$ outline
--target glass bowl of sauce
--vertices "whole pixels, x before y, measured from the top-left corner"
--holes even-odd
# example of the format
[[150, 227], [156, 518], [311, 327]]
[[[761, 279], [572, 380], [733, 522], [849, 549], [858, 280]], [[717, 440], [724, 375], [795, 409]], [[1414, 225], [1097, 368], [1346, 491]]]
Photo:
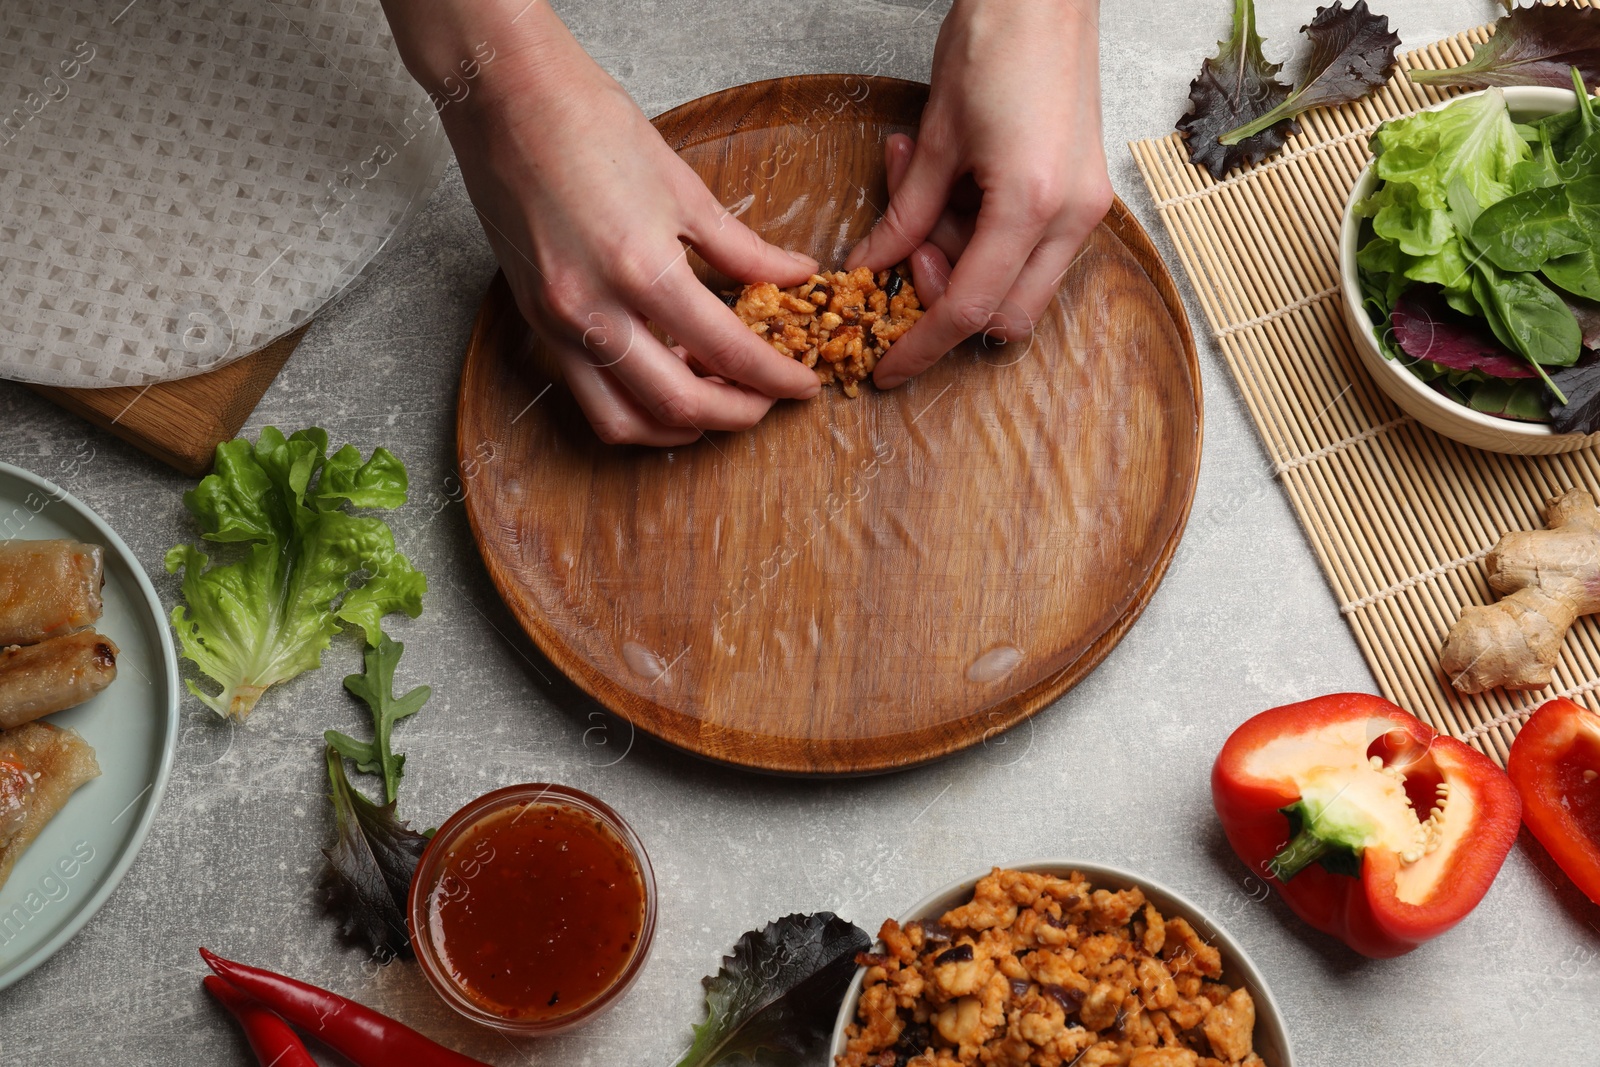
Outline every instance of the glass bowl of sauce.
[[422, 857], [410, 887], [408, 907], [411, 940], [424, 975], [443, 999], [467, 1018], [511, 1034], [550, 1034], [573, 1027], [600, 1014], [626, 992], [642, 969], [653, 938], [656, 916], [656, 885], [648, 857], [635, 832], [608, 806], [586, 793], [561, 785], [525, 784], [498, 789], [467, 804], [441, 825]]

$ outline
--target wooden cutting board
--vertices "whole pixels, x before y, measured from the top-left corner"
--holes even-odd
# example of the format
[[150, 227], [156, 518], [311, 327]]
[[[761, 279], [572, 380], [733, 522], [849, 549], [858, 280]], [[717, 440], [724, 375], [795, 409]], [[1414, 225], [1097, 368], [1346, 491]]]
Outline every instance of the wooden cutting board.
[[[716, 761], [790, 774], [872, 773], [919, 764], [997, 736], [1074, 686], [1109, 652], [1145, 606], [1176, 548], [1196, 485], [1202, 426], [1199, 374], [1191, 334], [1171, 279], [1137, 222], [1119, 202], [1089, 240], [1029, 345], [987, 353], [968, 344], [903, 389], [780, 404], [757, 428], [666, 451], [602, 446], [587, 427], [498, 277], [484, 300], [469, 343], [459, 399], [458, 450], [469, 518], [491, 578], [526, 631], [556, 666], [602, 703], [652, 735]], [[657, 127], [719, 197], [767, 239], [836, 265], [886, 205], [881, 145], [890, 132], [916, 129], [927, 87], [889, 79], [824, 74], [737, 87], [684, 105], [656, 119]]]
[[208, 373], [148, 386], [90, 389], [29, 386], [34, 391], [190, 476], [199, 476], [210, 470], [216, 444], [234, 438], [308, 329], [309, 323], [258, 351]]

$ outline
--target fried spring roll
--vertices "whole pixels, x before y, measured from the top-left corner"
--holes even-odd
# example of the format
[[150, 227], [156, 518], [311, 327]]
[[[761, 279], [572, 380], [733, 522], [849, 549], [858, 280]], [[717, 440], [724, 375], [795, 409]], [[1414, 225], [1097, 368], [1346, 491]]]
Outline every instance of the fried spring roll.
[[42, 723], [28, 723], [11, 731], [0, 731], [0, 887], [5, 883], [17, 858], [67, 802], [74, 790], [101, 773], [93, 749], [76, 732]]
[[31, 644], [84, 629], [96, 622], [102, 613], [103, 549], [99, 546], [64, 540], [12, 540], [0, 542], [0, 646]]
[[117, 646], [108, 638], [92, 629], [25, 646], [13, 646], [0, 651], [0, 729], [9, 729], [38, 718], [83, 703], [108, 686], [116, 677]]

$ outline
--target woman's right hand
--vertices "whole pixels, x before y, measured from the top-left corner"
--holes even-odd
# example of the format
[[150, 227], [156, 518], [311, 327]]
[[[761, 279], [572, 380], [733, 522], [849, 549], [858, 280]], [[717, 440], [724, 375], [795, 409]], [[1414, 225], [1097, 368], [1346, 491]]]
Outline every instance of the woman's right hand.
[[[663, 446], [687, 443], [709, 430], [742, 430], [756, 424], [777, 398], [812, 398], [820, 388], [815, 372], [773, 350], [696, 278], [687, 261], [687, 244], [715, 269], [743, 282], [801, 283], [819, 268], [815, 260], [769, 245], [725, 210], [695, 173], [670, 149], [624, 90], [586, 55], [546, 4], [516, 0], [457, 5], [429, 0], [385, 0], [406, 63], [424, 87], [436, 90], [460, 59], [480, 43], [494, 50], [460, 98], [440, 111], [468, 191], [523, 315], [558, 358], [571, 391], [602, 441]], [[677, 342], [670, 349], [649, 333], [649, 321]]]

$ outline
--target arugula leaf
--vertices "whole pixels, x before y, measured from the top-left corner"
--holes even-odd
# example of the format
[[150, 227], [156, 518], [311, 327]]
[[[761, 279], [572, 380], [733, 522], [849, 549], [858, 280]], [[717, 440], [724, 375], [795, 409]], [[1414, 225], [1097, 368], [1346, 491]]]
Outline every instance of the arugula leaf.
[[1416, 84], [1470, 88], [1517, 85], [1544, 85], [1561, 88], [1569, 86], [1569, 69], [1577, 67], [1588, 82], [1600, 81], [1600, 10], [1566, 5], [1536, 4], [1515, 9], [1495, 23], [1493, 35], [1462, 65], [1442, 70], [1409, 70], [1408, 77]]
[[347, 675], [343, 683], [347, 690], [367, 704], [373, 715], [374, 736], [372, 742], [360, 742], [338, 731], [328, 730], [324, 735], [326, 743], [345, 757], [354, 760], [359, 772], [382, 775], [386, 800], [392, 804], [396, 799], [399, 781], [402, 775], [405, 755], [391, 752], [391, 735], [394, 724], [418, 711], [431, 696], [431, 687], [422, 684], [400, 697], [393, 696], [393, 676], [405, 646], [381, 634], [377, 647], [367, 649], [364, 657], [366, 673]]
[[244, 720], [266, 689], [320, 665], [321, 653], [344, 622], [362, 627], [368, 644], [378, 644], [383, 616], [395, 612], [418, 616], [427, 581], [396, 548], [392, 531], [382, 520], [343, 511], [346, 502], [365, 507], [396, 507], [406, 499], [407, 480], [403, 464], [381, 447], [363, 464], [355, 447], [346, 446], [327, 459], [328, 435], [315, 427], [285, 436], [268, 426], [254, 445], [243, 439], [218, 444], [213, 472], [183, 497], [207, 541], [241, 545], [240, 559], [211, 566], [208, 556], [193, 545], [174, 546], [164, 558], [168, 573], [182, 572], [183, 603], [173, 609], [171, 620], [186, 656], [222, 688], [213, 696], [188, 679], [189, 690], [218, 714]]
[[1330, 7], [1319, 8], [1312, 22], [1301, 28], [1311, 41], [1311, 51], [1292, 92], [1272, 110], [1222, 135], [1218, 141], [1225, 146], [1235, 145], [1314, 108], [1356, 101], [1384, 84], [1393, 73], [1400, 37], [1389, 29], [1388, 17], [1371, 14], [1365, 0], [1359, 0], [1347, 10], [1340, 0], [1336, 0]]
[[855, 956], [871, 947], [871, 938], [857, 927], [827, 911], [810, 915], [793, 914], [742, 935], [716, 975], [705, 977], [707, 1019], [694, 1028], [694, 1042], [675, 1067], [707, 1067], [733, 1055], [753, 1058], [757, 1051], [768, 1051], [780, 1064], [795, 1064], [828, 1033], [855, 968]]
[[1274, 109], [1290, 96], [1290, 87], [1275, 78], [1282, 66], [1267, 61], [1262, 51], [1262, 38], [1256, 33], [1253, 0], [1235, 0], [1230, 36], [1218, 44], [1218, 54], [1205, 60], [1198, 76], [1190, 83], [1190, 109], [1175, 126], [1185, 139], [1191, 163], [1205, 168], [1215, 178], [1220, 179], [1230, 170], [1278, 150], [1295, 127], [1291, 120], [1225, 147], [1218, 139], [1225, 133]]
[[350, 785], [339, 752], [330, 744], [325, 753], [338, 834], [334, 847], [322, 850], [328, 862], [320, 880], [325, 910], [338, 920], [341, 938], [360, 945], [384, 960], [411, 954], [405, 911], [410, 882], [429, 839], [396, 818], [394, 801], [379, 807]]

